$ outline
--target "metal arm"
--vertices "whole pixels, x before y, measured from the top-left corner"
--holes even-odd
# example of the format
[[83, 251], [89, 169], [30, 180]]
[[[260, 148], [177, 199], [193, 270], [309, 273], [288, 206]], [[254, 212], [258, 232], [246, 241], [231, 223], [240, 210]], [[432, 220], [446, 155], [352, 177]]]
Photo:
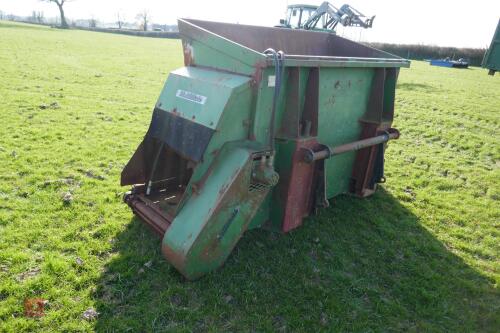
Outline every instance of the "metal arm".
[[323, 2], [309, 19], [303, 25], [304, 29], [309, 30], [315, 29], [320, 21], [323, 29], [334, 30], [339, 23], [345, 26], [350, 26], [367, 28], [371, 28], [375, 16], [368, 18], [360, 12], [349, 5], [345, 4], [339, 9], [328, 2]]
[[373, 146], [379, 144], [384, 143], [392, 139], [398, 139], [400, 135], [399, 131], [394, 128], [390, 128], [383, 134], [374, 137], [352, 142], [335, 147], [323, 146], [323, 149], [315, 152], [309, 149], [304, 149], [304, 155], [303, 157], [305, 162], [310, 163], [317, 160], [326, 159], [330, 158], [330, 157], [348, 152], [359, 150], [364, 148]]

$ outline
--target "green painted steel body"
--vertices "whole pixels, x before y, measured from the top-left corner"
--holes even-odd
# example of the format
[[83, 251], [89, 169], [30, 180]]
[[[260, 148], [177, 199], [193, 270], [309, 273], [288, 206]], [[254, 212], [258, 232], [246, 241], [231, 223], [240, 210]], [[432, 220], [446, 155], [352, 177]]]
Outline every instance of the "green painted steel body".
[[500, 19], [497, 25], [496, 30], [492, 39], [491, 44], [484, 56], [482, 64], [482, 67], [490, 70], [490, 74], [493, 75], [496, 71], [500, 71]]
[[[164, 228], [162, 251], [169, 261], [187, 278], [194, 279], [214, 269], [222, 264], [245, 231], [265, 225], [276, 230], [285, 230], [283, 224], [290, 214], [290, 202], [294, 186], [300, 182], [309, 194], [303, 198], [310, 208], [317, 186], [312, 181], [317, 178], [298, 158], [300, 147], [318, 143], [329, 146], [345, 144], [362, 138], [366, 124], [376, 123], [378, 128], [387, 129], [392, 121], [391, 106], [393, 102], [398, 67], [409, 67], [409, 62], [378, 50], [371, 49], [335, 36], [347, 51], [333, 56], [329, 55], [332, 51], [324, 46], [308, 45], [302, 46], [303, 50], [295, 49], [289, 38], [295, 36], [299, 42], [304, 35], [314, 37], [314, 42], [331, 44], [331, 35], [325, 33], [290, 31], [284, 33], [280, 29], [251, 27], [190, 20], [179, 20], [179, 26], [184, 48], [185, 66], [170, 74], [156, 105], [157, 113], [167, 113], [170, 122], [181, 121], [180, 125], [201, 126], [210, 133], [203, 142], [195, 142], [205, 147], [200, 159], [190, 157], [193, 143], [177, 146], [167, 143], [167, 148], [156, 148], [165, 157], [165, 165], [178, 163], [188, 169], [189, 176], [174, 185], [182, 190], [174, 206], [162, 206], [163, 197], [148, 200], [142, 189], [131, 196], [140, 196], [148, 207], [155, 205], [168, 212], [168, 223]], [[354, 150], [324, 161], [324, 192], [327, 199], [340, 194], [352, 192], [353, 171], [358, 155]], [[151, 165], [151, 153], [137, 153], [123, 172], [122, 184], [147, 184], [148, 173], [154, 179], [175, 175], [175, 171], [162, 174]], [[276, 152], [268, 145], [276, 78], [274, 60], [263, 53], [266, 47], [284, 48], [285, 54], [280, 95], [277, 101], [274, 135]], [[380, 108], [372, 112], [370, 105], [375, 99], [374, 89], [381, 72], [384, 76]], [[258, 42], [259, 29], [268, 29], [269, 46], [263, 35]], [[238, 40], [236, 28], [249, 33]], [[168, 190], [157, 187], [158, 193]], [[140, 209], [131, 204], [137, 213]]]

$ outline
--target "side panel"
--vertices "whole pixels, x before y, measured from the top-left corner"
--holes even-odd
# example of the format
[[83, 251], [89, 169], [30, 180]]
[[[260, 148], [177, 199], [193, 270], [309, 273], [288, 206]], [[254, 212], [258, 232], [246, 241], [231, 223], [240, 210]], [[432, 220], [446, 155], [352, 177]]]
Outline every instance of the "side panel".
[[[374, 73], [374, 69], [368, 68], [321, 68], [319, 79], [319, 110], [318, 133], [318, 142], [330, 146], [335, 146], [358, 140], [362, 130], [362, 126], [359, 120], [366, 113]], [[349, 191], [350, 180], [356, 155], [355, 151], [332, 157], [325, 162], [327, 185], [326, 193], [328, 198]]]
[[490, 46], [485, 55], [483, 60], [482, 67], [492, 70], [496, 71], [500, 71], [500, 19], [497, 26], [497, 27]]
[[170, 113], [197, 123], [212, 129], [216, 128], [219, 120], [231, 95], [248, 87], [249, 78], [244, 76], [226, 73], [209, 69], [204, 69], [193, 67], [184, 67], [170, 73], [164, 88], [157, 102], [157, 107]]
[[252, 157], [253, 151], [245, 148], [227, 144], [214, 161], [214, 165], [210, 169], [210, 173], [202, 187], [196, 193], [191, 196], [165, 233], [162, 246], [163, 253], [173, 265], [189, 279], [194, 279], [220, 266], [228, 256], [248, 226], [268, 191], [256, 192], [249, 192], [253, 161]]
[[206, 174], [213, 160], [226, 142], [230, 142], [246, 140], [248, 137], [250, 122], [252, 112], [253, 94], [248, 86], [247, 89], [235, 93], [231, 96], [219, 121], [219, 123], [207, 146], [202, 163], [198, 164], [193, 174], [192, 183], [197, 183], [201, 182], [206, 178]]

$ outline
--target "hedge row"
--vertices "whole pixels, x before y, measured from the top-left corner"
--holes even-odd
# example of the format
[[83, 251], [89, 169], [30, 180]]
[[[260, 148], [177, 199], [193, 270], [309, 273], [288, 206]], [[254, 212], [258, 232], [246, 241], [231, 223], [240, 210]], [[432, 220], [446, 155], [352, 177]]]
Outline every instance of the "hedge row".
[[461, 58], [467, 59], [472, 66], [480, 66], [484, 56], [486, 49], [464, 48], [446, 47], [412, 44], [407, 45], [403, 44], [372, 43], [371, 43], [367, 44], [376, 48], [396, 55], [405, 58], [416, 60], [437, 59], [441, 59], [449, 57], [457, 60]]

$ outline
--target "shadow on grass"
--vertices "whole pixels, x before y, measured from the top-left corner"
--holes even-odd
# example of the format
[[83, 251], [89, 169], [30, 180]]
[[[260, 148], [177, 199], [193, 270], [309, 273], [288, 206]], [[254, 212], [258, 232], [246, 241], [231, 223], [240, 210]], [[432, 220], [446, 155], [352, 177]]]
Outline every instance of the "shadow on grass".
[[151, 233], [135, 218], [117, 238], [115, 245], [116, 255], [109, 263], [101, 277], [100, 284], [95, 296], [100, 314], [96, 327], [99, 331], [322, 331], [493, 331], [499, 326], [495, 314], [498, 298], [493, 282], [469, 267], [449, 250], [420, 224], [418, 219], [396, 199], [382, 189], [373, 197], [362, 200], [345, 196], [332, 200], [332, 207], [314, 218], [306, 220], [304, 226], [286, 235], [277, 235], [264, 230], [254, 230], [246, 233], [223, 268], [195, 282], [186, 282], [160, 255], [160, 240]]
[[427, 93], [434, 92], [438, 92], [440, 89], [428, 84], [416, 83], [398, 83], [397, 88], [402, 90], [409, 91], [422, 91]]

